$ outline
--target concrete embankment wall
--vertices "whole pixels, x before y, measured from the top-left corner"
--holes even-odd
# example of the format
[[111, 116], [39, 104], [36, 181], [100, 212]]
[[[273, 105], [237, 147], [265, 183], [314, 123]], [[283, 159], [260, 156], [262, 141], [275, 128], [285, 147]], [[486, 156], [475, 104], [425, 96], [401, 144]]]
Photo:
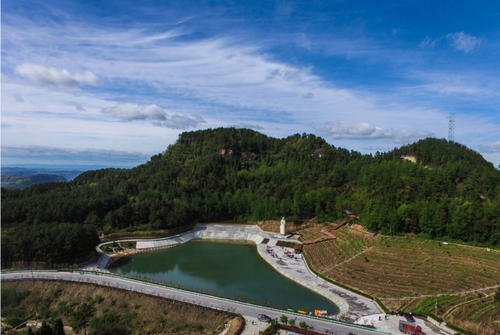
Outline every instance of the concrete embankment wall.
[[260, 229], [254, 226], [248, 225], [197, 225], [193, 230], [183, 234], [161, 239], [137, 240], [136, 249], [150, 249], [164, 247], [168, 247], [184, 243], [194, 239], [210, 239], [233, 240], [240, 240], [251, 241], [257, 244], [261, 243], [264, 239], [259, 232]]

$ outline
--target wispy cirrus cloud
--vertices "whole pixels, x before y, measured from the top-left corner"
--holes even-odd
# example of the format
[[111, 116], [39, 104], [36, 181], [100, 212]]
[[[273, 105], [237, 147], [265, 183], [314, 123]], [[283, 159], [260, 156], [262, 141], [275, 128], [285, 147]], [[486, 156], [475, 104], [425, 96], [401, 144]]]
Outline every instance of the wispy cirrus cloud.
[[[294, 132], [306, 132], [320, 129], [333, 120], [344, 120], [330, 126], [330, 138], [345, 140], [350, 148], [362, 149], [371, 140], [388, 143], [395, 143], [423, 136], [447, 133], [446, 110], [434, 105], [435, 93], [445, 94], [447, 100], [462, 95], [481, 96], [481, 87], [468, 82], [413, 78], [400, 85], [394, 77], [393, 86], [380, 85], [378, 76], [382, 71], [372, 71], [374, 64], [391, 64], [401, 74], [401, 64], [428, 73], [423, 55], [434, 59], [434, 50], [408, 50], [404, 44], [380, 43], [361, 33], [354, 36], [319, 32], [284, 34], [282, 39], [264, 38], [247, 30], [241, 35], [225, 27], [216, 31], [201, 30], [197, 19], [179, 27], [158, 22], [122, 25], [76, 17], [35, 22], [27, 15], [21, 19], [7, 16], [2, 24], [4, 56], [2, 60], [3, 80], [22, 94], [23, 102], [8, 93], [2, 93], [4, 117], [16, 127], [25, 126], [26, 132], [12, 130], [5, 136], [10, 143], [26, 143], [30, 136], [35, 141], [50, 145], [72, 138], [77, 142], [100, 147], [127, 148], [157, 152], [174, 141], [180, 129], [241, 124], [254, 125], [269, 135], [284, 136]], [[456, 33], [422, 43], [429, 47], [447, 43], [465, 53], [475, 51], [480, 44], [470, 43], [469, 35]], [[41, 79], [31, 75], [12, 75], [16, 67], [38, 63], [57, 64], [53, 75], [43, 75]], [[277, 45], [286, 47], [286, 43], [295, 44], [294, 52], [301, 48], [303, 53], [328, 56], [328, 61], [315, 63], [314, 57], [304, 59], [291, 57], [285, 52], [273, 52]], [[85, 73], [87, 69], [103, 79], [99, 88], [74, 78]], [[363, 76], [348, 82], [360, 72], [350, 71], [349, 62], [360, 63], [363, 68]], [[477, 120], [475, 129], [485, 129], [483, 120]], [[359, 84], [373, 79], [372, 89]], [[69, 87], [81, 90], [56, 90], [52, 87]], [[456, 57], [463, 57], [449, 48], [443, 48]], [[409, 92], [402, 92], [401, 87], [406, 84]], [[67, 73], [60, 80], [63, 68]], [[328, 63], [327, 69], [317, 69]]]
[[433, 48], [437, 46], [442, 42], [448, 42], [450, 46], [457, 50], [465, 53], [469, 53], [479, 47], [482, 42], [481, 38], [466, 33], [462, 31], [458, 32], [450, 33], [449, 34], [435, 38], [427, 36], [420, 42], [419, 46], [422, 48]]
[[103, 113], [113, 116], [122, 121], [150, 121], [156, 125], [174, 129], [184, 129], [196, 127], [205, 122], [205, 120], [198, 116], [190, 116], [167, 112], [164, 108], [154, 104], [146, 105], [142, 105], [127, 103], [123, 104], [119, 104], [102, 109]]
[[89, 71], [78, 73], [72, 73], [67, 70], [53, 67], [49, 67], [31, 63], [25, 63], [16, 67], [16, 72], [20, 75], [38, 84], [45, 85], [68, 88], [73, 88], [85, 85], [97, 85], [100, 79], [93, 73]]
[[487, 79], [479, 75], [467, 73], [457, 73], [430, 71], [424, 72], [412, 72], [411, 77], [423, 82], [423, 84], [415, 86], [414, 89], [423, 89], [427, 91], [447, 95], [476, 96], [483, 98], [489, 95], [496, 95], [495, 91], [492, 87], [494, 84]]
[[450, 41], [452, 46], [457, 50], [465, 53], [469, 53], [478, 47], [482, 43], [481, 39], [472, 35], [464, 33], [462, 30], [461, 32], [457, 32], [453, 33], [447, 35], [447, 37]]

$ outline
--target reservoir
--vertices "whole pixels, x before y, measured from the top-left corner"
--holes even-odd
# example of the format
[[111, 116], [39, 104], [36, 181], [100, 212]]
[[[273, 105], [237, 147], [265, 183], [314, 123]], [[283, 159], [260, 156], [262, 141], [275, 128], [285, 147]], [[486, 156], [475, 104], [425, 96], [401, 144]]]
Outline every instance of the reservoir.
[[336, 305], [320, 295], [285, 277], [271, 267], [258, 253], [255, 245], [217, 243], [204, 241], [193, 241], [171, 248], [134, 255], [125, 263], [111, 269], [112, 272], [141, 279], [147, 279], [173, 286], [237, 300], [284, 309], [291, 308], [295, 310], [313, 311], [315, 309], [327, 310], [329, 314], [339, 313]]

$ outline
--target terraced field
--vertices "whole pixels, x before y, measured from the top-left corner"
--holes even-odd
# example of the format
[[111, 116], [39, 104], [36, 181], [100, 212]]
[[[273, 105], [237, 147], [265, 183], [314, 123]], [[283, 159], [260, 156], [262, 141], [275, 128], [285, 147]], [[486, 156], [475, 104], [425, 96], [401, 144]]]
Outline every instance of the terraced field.
[[500, 253], [497, 251], [451, 244], [445, 245], [440, 242], [412, 237], [384, 237], [378, 238], [373, 247], [361, 257], [357, 257], [329, 272], [322, 273], [333, 279], [347, 284], [371, 295], [375, 295], [393, 307], [398, 307], [389, 299], [403, 297], [452, 293], [500, 284]]
[[300, 235], [302, 241], [313, 240], [323, 236], [324, 234], [321, 232], [324, 227], [324, 226], [320, 224], [316, 224], [312, 226], [305, 229], [301, 229], [297, 231]]
[[[304, 246], [304, 251], [313, 268], [322, 274], [327, 275], [335, 271], [335, 268], [341, 265], [341, 263], [356, 257], [373, 245], [375, 240], [371, 234], [344, 227], [331, 233], [337, 238], [335, 239]], [[321, 227], [313, 227], [300, 232], [303, 239], [312, 240], [321, 236]]]
[[500, 303], [494, 300], [495, 290], [489, 290], [487, 291], [463, 295], [447, 295], [433, 298], [413, 299], [403, 307], [403, 310], [421, 314], [435, 314], [439, 315], [447, 321], [463, 329], [479, 334], [494, 335], [500, 333]]
[[[356, 231], [348, 227], [344, 227], [334, 233], [338, 239], [304, 246], [304, 252], [311, 267], [318, 273], [330, 279], [378, 298], [391, 310], [403, 309], [425, 314], [434, 313], [457, 326], [474, 332], [478, 329], [488, 329], [488, 334], [498, 333], [498, 322], [493, 322], [500, 319], [499, 303], [493, 303], [492, 290], [487, 290], [476, 292], [471, 291], [500, 284], [500, 251], [455, 244], [448, 244], [412, 236], [395, 237], [389, 236], [378, 236], [371, 239], [370, 234]], [[301, 231], [302, 236], [316, 237], [322, 229], [314, 226], [309, 232]], [[435, 310], [436, 298], [439, 309]]]

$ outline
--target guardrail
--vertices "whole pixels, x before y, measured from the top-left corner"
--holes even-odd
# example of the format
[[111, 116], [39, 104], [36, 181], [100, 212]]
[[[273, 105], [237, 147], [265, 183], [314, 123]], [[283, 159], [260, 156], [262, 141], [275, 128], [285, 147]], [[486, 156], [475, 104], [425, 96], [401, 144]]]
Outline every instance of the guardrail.
[[[318, 317], [291, 311], [278, 309], [273, 307], [260, 305], [208, 294], [165, 285], [150, 281], [143, 280], [132, 277], [114, 274], [113, 273], [85, 270], [8, 270], [6, 271], [1, 271], [0, 275], [12, 273], [13, 274], [18, 273], [22, 274], [27, 273], [61, 273], [85, 275], [85, 274], [131, 281], [141, 284], [154, 286], [165, 289], [166, 288], [182, 293], [189, 294], [206, 298], [229, 302], [233, 304], [245, 305], [246, 306], [258, 309], [262, 309], [284, 314], [293, 315], [298, 317], [311, 319], [349, 327], [367, 330], [384, 334], [387, 334], [387, 332], [364, 326], [327, 318]], [[145, 294], [152, 295], [152, 293], [144, 292], [140, 292]], [[28, 280], [33, 278], [24, 278]]]

